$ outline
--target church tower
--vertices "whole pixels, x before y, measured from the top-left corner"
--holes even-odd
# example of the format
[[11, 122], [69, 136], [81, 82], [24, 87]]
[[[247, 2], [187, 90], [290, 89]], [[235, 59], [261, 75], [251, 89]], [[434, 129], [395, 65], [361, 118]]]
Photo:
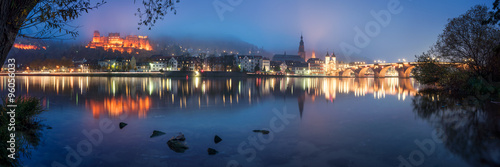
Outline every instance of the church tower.
[[330, 62], [330, 56], [327, 50], [327, 54], [325, 56], [325, 64], [329, 64]]
[[301, 35], [300, 45], [299, 48], [298, 54], [305, 62], [306, 56], [306, 54], [304, 48], [303, 36]]
[[336, 70], [337, 68], [336, 69], [337, 65], [336, 56], [334, 52], [332, 52], [332, 54], [330, 58], [330, 64], [334, 65], [333, 66], [333, 69]]

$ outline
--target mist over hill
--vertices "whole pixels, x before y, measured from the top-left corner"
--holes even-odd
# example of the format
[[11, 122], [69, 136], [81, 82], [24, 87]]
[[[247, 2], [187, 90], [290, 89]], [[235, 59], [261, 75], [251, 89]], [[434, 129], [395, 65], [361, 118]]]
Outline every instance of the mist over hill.
[[163, 55], [167, 56], [176, 55], [192, 55], [205, 54], [210, 55], [233, 54], [253, 54], [271, 57], [273, 54], [247, 42], [231, 37], [199, 37], [195, 36], [175, 37], [150, 37], [150, 42], [153, 48], [153, 51], [136, 50], [131, 53], [106, 51], [102, 48], [92, 49], [84, 47], [91, 41], [76, 42], [65, 40], [39, 40], [18, 38], [15, 43], [19, 44], [32, 45], [38, 46], [41, 49], [31, 50], [20, 49], [13, 47], [9, 53], [8, 58], [16, 58], [17, 62], [22, 63], [28, 63], [34, 60], [57, 59], [66, 58], [76, 60], [80, 60], [84, 58], [88, 60], [97, 59], [101, 59], [107, 57], [111, 58], [116, 57], [130, 58], [134, 56], [138, 59], [145, 59], [153, 55]]
[[[26, 39], [20, 38], [16, 39], [16, 44], [36, 45], [39, 49], [35, 50], [30, 50], [20, 49], [13, 47], [9, 53], [8, 58], [15, 58], [19, 64], [28, 64], [32, 61], [36, 60], [55, 59], [60, 59], [64, 58], [74, 60], [80, 60], [84, 59], [91, 60], [98, 60], [104, 58], [117, 58], [115, 57], [129, 58], [134, 57], [140, 61], [145, 60], [153, 55], [177, 56], [182, 55], [197, 55], [202, 54], [211, 55], [234, 54], [246, 55], [250, 54], [255, 55], [260, 55], [271, 58], [275, 54], [283, 54], [281, 53], [274, 53], [267, 51], [262, 48], [230, 36], [204, 36], [188, 35], [190, 36], [172, 37], [168, 36], [158, 37], [149, 37], [154, 51], [136, 50], [132, 53], [107, 51], [101, 48], [93, 49], [84, 47], [91, 41], [82, 41], [78, 42], [65, 40], [42, 40]], [[336, 53], [338, 62], [347, 62], [364, 61], [368, 63], [374, 62], [370, 59], [365, 57], [346, 56]], [[318, 55], [320, 59], [324, 55]]]

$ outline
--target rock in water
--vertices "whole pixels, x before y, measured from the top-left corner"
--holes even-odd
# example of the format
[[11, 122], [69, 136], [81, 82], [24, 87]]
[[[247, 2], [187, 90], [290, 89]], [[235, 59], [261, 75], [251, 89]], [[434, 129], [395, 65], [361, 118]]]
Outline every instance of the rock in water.
[[149, 137], [151, 138], [160, 136], [166, 134], [166, 133], [160, 131], [154, 130], [151, 136]]
[[267, 130], [253, 130], [253, 132], [255, 132], [264, 134], [268, 134], [271, 132]]
[[222, 140], [219, 136], [215, 135], [214, 140], [215, 144], [216, 144], [222, 141]]
[[207, 149], [209, 150], [207, 150], [209, 155], [214, 155], [218, 153], [218, 151], [214, 149], [210, 148]]
[[187, 143], [177, 140], [169, 140], [167, 143], [167, 144], [171, 150], [173, 150], [175, 152], [180, 153], [184, 153], [189, 147], [185, 144]]
[[119, 128], [122, 129], [126, 126], [129, 125], [123, 122], [120, 122], [119, 124]]
[[179, 135], [175, 137], [176, 140], [185, 141], [185, 137], [184, 136], [182, 133], [179, 133]]
[[180, 135], [173, 137], [167, 142], [167, 144], [172, 151], [179, 153], [183, 153], [189, 148], [185, 142], [185, 138], [183, 134], [181, 133]]

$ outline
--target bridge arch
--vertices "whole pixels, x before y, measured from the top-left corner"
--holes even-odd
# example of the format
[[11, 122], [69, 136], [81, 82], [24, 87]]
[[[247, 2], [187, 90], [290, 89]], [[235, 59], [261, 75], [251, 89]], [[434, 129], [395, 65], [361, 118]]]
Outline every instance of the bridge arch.
[[394, 66], [384, 66], [386, 67], [382, 66], [384, 67], [375, 67], [374, 71], [375, 73], [375, 77], [385, 77], [386, 73], [389, 69], [393, 67]]
[[416, 66], [411, 66], [407, 68], [404, 73], [404, 76], [399, 76], [402, 77], [410, 77], [410, 75], [413, 70]]
[[360, 67], [357, 71], [356, 69], [356, 74], [355, 72], [356, 77], [365, 77], [365, 75], [369, 68], [370, 70], [370, 67]]
[[345, 77], [351, 77], [351, 75], [354, 71], [351, 69], [345, 69], [342, 73], [342, 75], [340, 76]]

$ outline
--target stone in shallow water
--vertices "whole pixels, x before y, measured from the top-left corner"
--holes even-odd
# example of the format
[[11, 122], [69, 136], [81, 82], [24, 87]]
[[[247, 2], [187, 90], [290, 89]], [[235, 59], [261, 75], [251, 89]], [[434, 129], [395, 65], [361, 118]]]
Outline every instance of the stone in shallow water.
[[119, 124], [119, 128], [122, 129], [126, 126], [129, 125], [123, 122], [120, 122]]
[[214, 155], [218, 153], [218, 151], [212, 148], [208, 148], [208, 150], [207, 150], [209, 155]]
[[167, 143], [167, 144], [172, 151], [179, 153], [183, 153], [189, 148], [185, 142], [185, 138], [183, 134], [181, 132], [179, 135], [171, 138]]
[[214, 141], [216, 144], [222, 141], [222, 139], [217, 135], [215, 135], [214, 140]]
[[180, 133], [179, 134], [179, 135], [175, 137], [176, 140], [185, 141], [186, 140], [184, 136], [184, 134]]
[[167, 134], [161, 131], [154, 130], [151, 136], [149, 137], [151, 138], [160, 136], [165, 134]]
[[255, 132], [264, 134], [268, 134], [271, 132], [267, 130], [253, 130], [253, 132]]

